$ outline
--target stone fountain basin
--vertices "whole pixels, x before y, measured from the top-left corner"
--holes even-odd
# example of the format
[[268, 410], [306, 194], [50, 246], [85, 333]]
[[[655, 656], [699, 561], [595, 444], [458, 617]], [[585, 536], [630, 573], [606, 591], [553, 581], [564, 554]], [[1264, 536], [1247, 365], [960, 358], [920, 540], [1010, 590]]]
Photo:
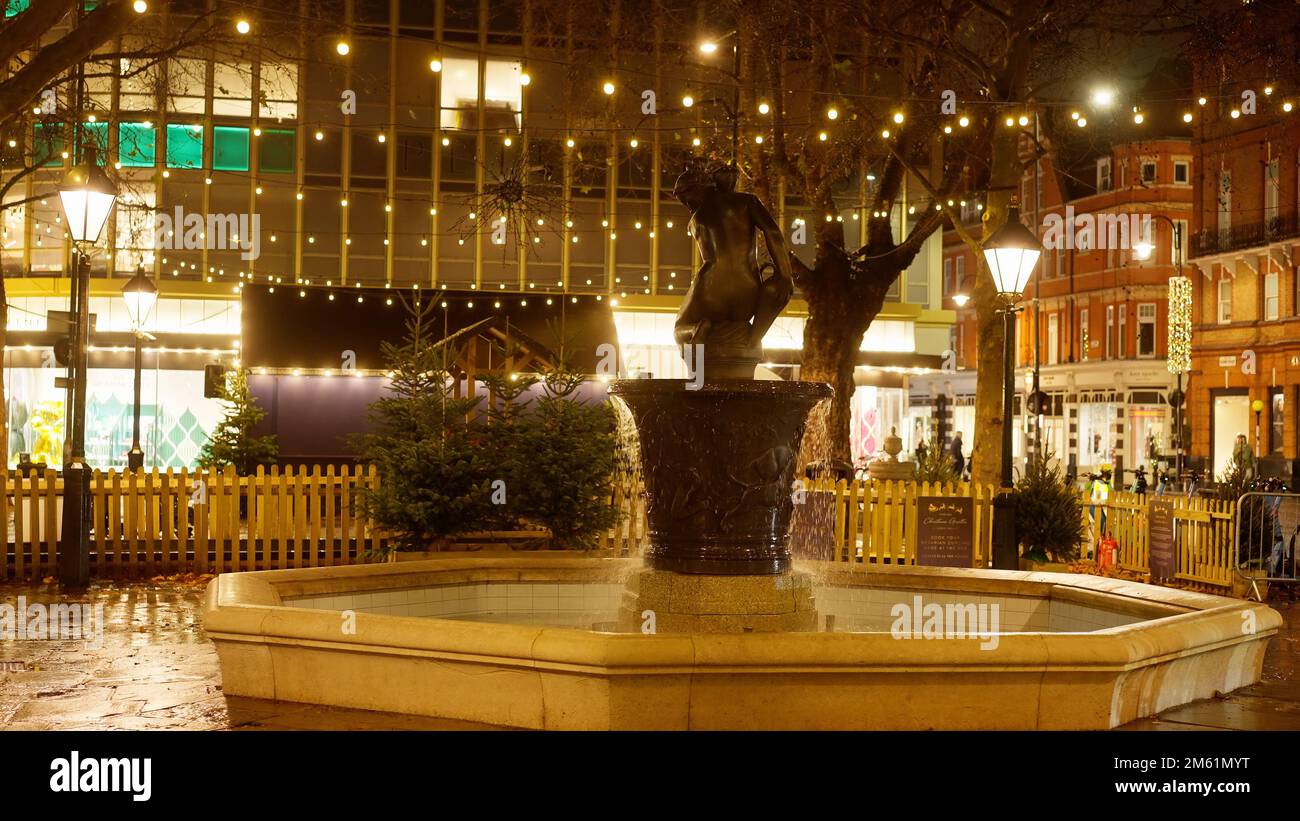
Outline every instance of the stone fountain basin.
[[[944, 568], [851, 568], [843, 564], [805, 563], [798, 568], [814, 574], [820, 624], [830, 615], [838, 628], [868, 632], [643, 635], [603, 632], [602, 620], [618, 605], [620, 585], [640, 560], [529, 558], [516, 555], [222, 574], [208, 587], [203, 626], [217, 647], [226, 694], [449, 718], [512, 727], [546, 729], [1103, 729], [1259, 681], [1266, 644], [1283, 622], [1276, 610], [1240, 600], [1086, 575]], [[890, 602], [911, 601], [916, 594], [934, 602], [999, 603], [1003, 617], [996, 649], [975, 638], [899, 639], [888, 632]], [[568, 592], [570, 606], [545, 597], [552, 589]], [[587, 628], [552, 626], [567, 620]]]

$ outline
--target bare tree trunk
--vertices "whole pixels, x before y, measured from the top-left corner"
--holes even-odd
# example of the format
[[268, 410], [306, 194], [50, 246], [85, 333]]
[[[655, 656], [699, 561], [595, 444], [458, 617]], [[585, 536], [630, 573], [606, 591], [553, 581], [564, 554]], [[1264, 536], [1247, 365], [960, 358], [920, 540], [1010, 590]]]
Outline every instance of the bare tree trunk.
[[[1000, 481], [1004, 425], [1013, 425], [1013, 420], [1005, 417], [1003, 405], [1004, 375], [1004, 318], [1000, 311], [1001, 303], [988, 268], [981, 258], [978, 262], [979, 273], [973, 295], [977, 314], [977, 379], [975, 409], [975, 434], [971, 460], [971, 478], [976, 483], [997, 485]], [[1018, 189], [1021, 175], [1019, 156], [1019, 131], [998, 130], [992, 140], [992, 161], [984, 220], [984, 237], [1004, 223], [1012, 193]]]
[[865, 328], [855, 336], [845, 331], [848, 317], [828, 316], [826, 311], [811, 312], [805, 325], [801, 380], [830, 383], [835, 392], [832, 398], [819, 404], [810, 414], [798, 464], [803, 465], [811, 461], [829, 459], [851, 462], [850, 438], [851, 400], [854, 390], [854, 371], [861, 338]]

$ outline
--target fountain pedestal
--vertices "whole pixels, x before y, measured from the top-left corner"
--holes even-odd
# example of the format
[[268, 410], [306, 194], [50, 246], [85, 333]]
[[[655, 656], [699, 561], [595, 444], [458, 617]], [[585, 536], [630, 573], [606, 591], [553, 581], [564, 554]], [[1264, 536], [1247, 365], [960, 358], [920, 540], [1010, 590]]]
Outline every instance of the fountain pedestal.
[[811, 576], [806, 573], [790, 572], [773, 575], [697, 575], [650, 569], [634, 571], [627, 581], [618, 617], [618, 631], [623, 632], [687, 633], [808, 632], [818, 629]]
[[730, 379], [696, 385], [682, 380], [624, 380], [613, 384], [609, 391], [627, 404], [639, 433], [642, 469], [646, 488], [649, 547], [645, 554], [646, 569], [633, 575], [626, 589], [620, 619], [625, 629], [640, 631], [653, 611], [656, 632], [700, 632], [793, 631], [814, 629], [816, 620], [808, 578], [790, 572], [789, 526], [794, 503], [792, 496], [795, 463], [809, 410], [833, 391], [823, 383]]

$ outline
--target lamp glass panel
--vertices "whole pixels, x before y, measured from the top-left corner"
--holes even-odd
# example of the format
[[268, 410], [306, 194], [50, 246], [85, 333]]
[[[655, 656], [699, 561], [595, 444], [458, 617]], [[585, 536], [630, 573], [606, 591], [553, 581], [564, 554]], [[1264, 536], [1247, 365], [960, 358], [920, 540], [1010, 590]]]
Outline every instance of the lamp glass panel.
[[79, 242], [97, 242], [115, 200], [114, 194], [81, 189], [59, 192], [69, 233], [73, 240]]

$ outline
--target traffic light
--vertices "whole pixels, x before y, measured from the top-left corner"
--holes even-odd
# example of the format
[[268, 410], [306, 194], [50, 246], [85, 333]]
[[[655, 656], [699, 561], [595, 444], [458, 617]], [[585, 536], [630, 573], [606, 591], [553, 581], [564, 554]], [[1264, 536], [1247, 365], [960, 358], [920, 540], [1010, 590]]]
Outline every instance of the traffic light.
[[220, 398], [224, 385], [225, 368], [219, 364], [210, 364], [205, 366], [204, 371], [204, 398]]

